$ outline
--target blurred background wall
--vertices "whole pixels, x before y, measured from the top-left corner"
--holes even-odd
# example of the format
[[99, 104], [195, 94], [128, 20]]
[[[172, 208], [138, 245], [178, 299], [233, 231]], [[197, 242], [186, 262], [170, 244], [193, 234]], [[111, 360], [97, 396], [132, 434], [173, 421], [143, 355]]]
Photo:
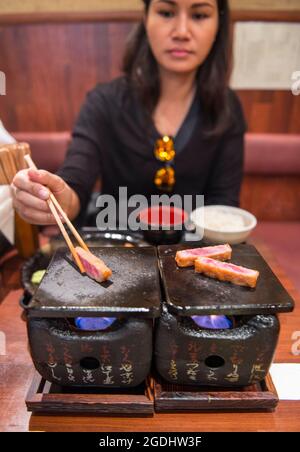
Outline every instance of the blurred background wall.
[[[36, 161], [45, 160], [39, 166], [50, 169], [49, 164], [60, 164], [66, 151], [69, 134], [87, 92], [98, 83], [106, 82], [120, 75], [122, 58], [128, 34], [141, 18], [141, 0], [0, 0], [0, 71], [6, 75], [6, 95], [0, 95], [0, 117], [9, 131], [20, 141], [28, 141], [31, 145]], [[233, 73], [230, 84], [241, 99], [250, 133], [246, 136], [246, 170], [241, 197], [241, 206], [254, 213], [259, 220], [274, 221], [300, 221], [300, 185], [299, 170], [300, 114], [300, 0], [230, 0], [232, 11], [231, 32], [233, 47]], [[290, 239], [290, 245], [299, 240], [299, 224], [284, 232], [276, 226], [274, 230], [265, 229], [264, 237], [277, 245], [276, 255], [284, 250], [286, 255], [285, 262], [291, 263], [288, 270], [291, 274], [297, 267], [290, 258], [295, 248], [289, 248], [283, 238]], [[292, 75], [298, 79], [298, 87], [293, 89]]]
[[[141, 17], [141, 0], [0, 0], [0, 69], [6, 76], [6, 96], [0, 96], [0, 117], [11, 132], [46, 132], [70, 130], [86, 94], [96, 83], [106, 82], [121, 74], [122, 56], [128, 34]], [[243, 104], [250, 132], [281, 133], [300, 133], [300, 97], [292, 94], [292, 73], [300, 71], [300, 0], [230, 0], [233, 11], [232, 18], [232, 27], [234, 55], [234, 71], [231, 85], [237, 92]]]
[[[0, 12], [6, 13], [23, 12], [54, 11], [81, 11], [92, 10], [96, 11], [119, 10], [131, 10], [140, 8], [141, 2], [140, 0], [41, 0], [0, 0]], [[244, 10], [300, 10], [300, 0], [230, 0], [231, 7], [235, 9]]]

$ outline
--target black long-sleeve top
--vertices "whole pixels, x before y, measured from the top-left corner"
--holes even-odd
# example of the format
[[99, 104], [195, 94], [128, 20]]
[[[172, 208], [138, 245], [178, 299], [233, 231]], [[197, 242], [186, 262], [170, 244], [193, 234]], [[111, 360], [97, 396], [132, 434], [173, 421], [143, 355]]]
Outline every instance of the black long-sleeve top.
[[[154, 143], [160, 136], [153, 124], [149, 124], [149, 119], [136, 95], [125, 77], [121, 77], [109, 83], [97, 85], [87, 96], [73, 130], [72, 139], [65, 161], [58, 173], [78, 194], [82, 210], [85, 210], [96, 180], [101, 177], [101, 193], [113, 195], [118, 200], [119, 187], [127, 187], [128, 195], [142, 194], [149, 198], [151, 194], [162, 194], [154, 185], [154, 174], [164, 165], [154, 157]], [[228, 97], [233, 118], [232, 124], [229, 129], [216, 139], [207, 140], [203, 133], [201, 105], [198, 97], [196, 97], [185, 120], [175, 138], [176, 156], [174, 162], [176, 181], [172, 194], [187, 195], [205, 195], [205, 204], [221, 204], [239, 206], [239, 195], [243, 172], [244, 136], [246, 125], [241, 105], [235, 93], [228, 88]]]

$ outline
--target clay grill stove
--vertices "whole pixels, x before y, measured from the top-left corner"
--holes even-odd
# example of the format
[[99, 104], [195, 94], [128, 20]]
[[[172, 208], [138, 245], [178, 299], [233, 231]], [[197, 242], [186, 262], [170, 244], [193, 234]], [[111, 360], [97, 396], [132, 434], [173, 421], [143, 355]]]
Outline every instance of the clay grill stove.
[[[262, 257], [253, 246], [245, 244], [233, 246], [233, 263], [258, 270], [260, 274], [256, 290], [218, 281], [197, 273], [192, 268], [178, 268], [175, 259], [176, 250], [204, 246], [200, 243], [177, 246], [159, 246], [159, 257], [163, 296], [163, 312], [156, 325], [155, 344], [155, 362], [157, 371], [167, 382], [185, 385], [199, 385], [225, 387], [246, 386], [262, 380], [267, 376], [276, 348], [280, 327], [277, 313], [293, 311], [293, 301]], [[221, 323], [221, 329], [209, 328], [209, 320], [216, 320], [220, 316], [228, 321], [227, 326]], [[211, 316], [219, 316], [212, 319]]]
[[[64, 248], [59, 249], [54, 256], [41, 283], [27, 309], [27, 320], [29, 343], [33, 361], [37, 370], [44, 379], [62, 386], [94, 386], [106, 388], [125, 388], [135, 387], [145, 380], [150, 371], [152, 355], [153, 318], [160, 316], [161, 304], [159, 278], [156, 251], [154, 247], [135, 248], [113, 247], [91, 248], [94, 254], [102, 258], [113, 271], [112, 278], [101, 285], [88, 277], [80, 274], [70, 258], [68, 250]], [[106, 330], [98, 331], [85, 331], [78, 328], [78, 319], [87, 317], [116, 318]]]

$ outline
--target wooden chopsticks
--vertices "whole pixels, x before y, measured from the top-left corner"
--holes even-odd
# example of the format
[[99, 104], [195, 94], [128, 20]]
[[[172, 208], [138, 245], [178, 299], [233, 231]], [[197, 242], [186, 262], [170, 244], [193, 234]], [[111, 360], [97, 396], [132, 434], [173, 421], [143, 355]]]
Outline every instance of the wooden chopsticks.
[[[50, 194], [50, 197], [47, 202], [52, 213], [68, 246], [73, 257], [82, 274], [85, 271], [80, 259], [70, 238], [62, 222], [58, 213], [59, 212], [72, 232], [82, 248], [89, 252], [89, 250], [87, 246], [75, 228], [62, 208], [53, 194], [49, 190]], [[36, 166], [29, 155], [25, 155], [24, 158], [28, 166], [33, 169], [37, 170]]]
[[[30, 146], [26, 143], [13, 143], [15, 144], [4, 145], [0, 146], [0, 185], [10, 185], [12, 182], [17, 172], [28, 167], [35, 169], [38, 169], [31, 158]], [[65, 221], [77, 240], [81, 247], [88, 251], [89, 249], [71, 222], [53, 194], [50, 191], [50, 197], [47, 202], [52, 213], [68, 246], [77, 265], [82, 274], [84, 272], [84, 268], [80, 259], [75, 249], [61, 220], [60, 215]]]

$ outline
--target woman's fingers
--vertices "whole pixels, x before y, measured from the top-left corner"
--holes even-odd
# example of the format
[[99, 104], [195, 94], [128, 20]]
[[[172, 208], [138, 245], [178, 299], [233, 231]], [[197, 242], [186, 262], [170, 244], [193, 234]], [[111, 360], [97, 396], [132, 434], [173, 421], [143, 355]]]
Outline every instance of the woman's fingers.
[[19, 202], [19, 205], [22, 204], [26, 207], [36, 209], [45, 212], [49, 212], [49, 207], [47, 201], [44, 201], [38, 198], [23, 190], [17, 189], [16, 189], [14, 193], [15, 200]]
[[[26, 221], [33, 224], [48, 225], [52, 225], [56, 223], [56, 221], [50, 210], [48, 204], [50, 193], [51, 192], [57, 196], [60, 202], [69, 196], [68, 195], [67, 184], [60, 177], [43, 170], [25, 169], [18, 172], [15, 176], [11, 185], [13, 190], [14, 205], [20, 216]], [[59, 213], [59, 216], [64, 223], [61, 216]]]
[[[45, 211], [44, 209], [40, 210], [31, 204], [25, 204], [17, 199], [15, 197], [14, 202], [14, 206], [19, 215], [26, 221], [32, 224], [47, 225], [56, 225], [56, 220], [51, 212], [47, 203], [46, 204], [47, 208]], [[59, 212], [57, 212], [60, 219], [62, 223], [66, 223], [64, 219]]]
[[32, 171], [30, 170], [20, 170], [15, 176], [13, 180], [12, 185], [19, 190], [25, 191], [36, 197], [37, 197], [43, 200], [47, 200], [49, 197], [49, 190], [40, 183], [33, 182], [29, 177], [29, 171]]
[[27, 222], [31, 224], [48, 225], [56, 224], [56, 221], [54, 217], [50, 211], [46, 212], [35, 209], [28, 207], [16, 200], [14, 202], [14, 206], [21, 218], [22, 218]]
[[56, 175], [44, 170], [38, 170], [30, 169], [28, 172], [29, 178], [31, 181], [40, 184], [47, 186], [54, 195], [59, 195], [65, 188], [65, 183], [63, 179]]

